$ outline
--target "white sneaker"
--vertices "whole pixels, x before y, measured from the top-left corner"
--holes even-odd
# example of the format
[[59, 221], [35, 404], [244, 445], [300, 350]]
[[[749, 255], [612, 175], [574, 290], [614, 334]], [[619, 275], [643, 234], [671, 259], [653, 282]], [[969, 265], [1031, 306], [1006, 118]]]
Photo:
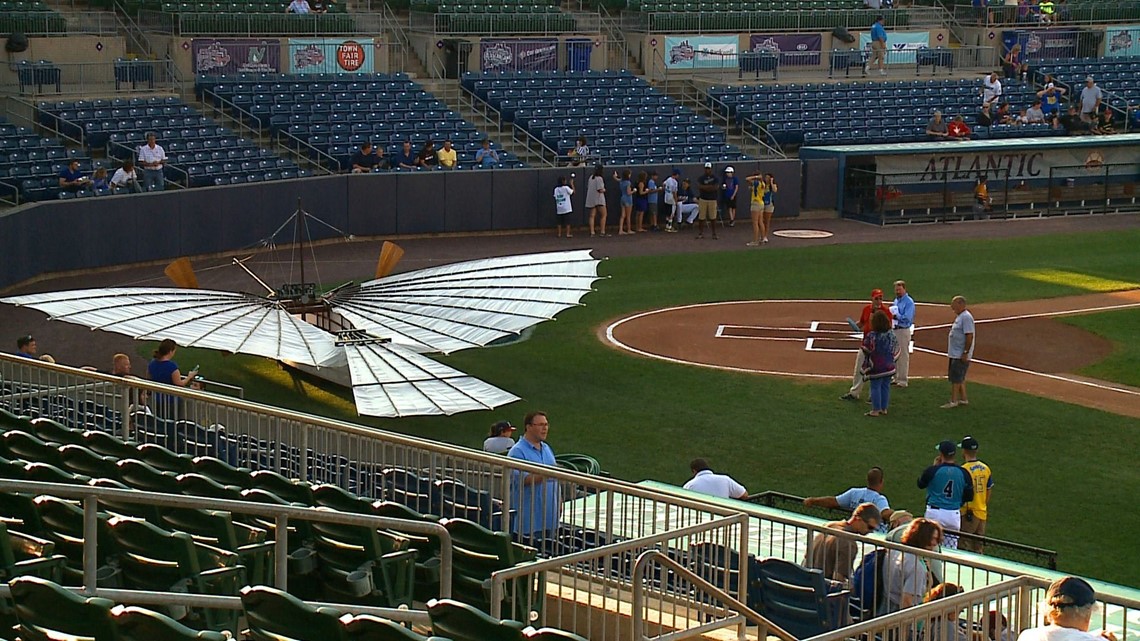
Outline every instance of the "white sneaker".
[[958, 407], [959, 403], [955, 401], [951, 401], [947, 403], [940, 406], [940, 408], [945, 409], [953, 408]]
[[762, 243], [768, 243], [769, 241], [768, 237], [764, 237], [762, 240]]
[[753, 247], [757, 246], [760, 244], [759, 243], [751, 241], [750, 241], [746, 243], [746, 246]]
[[882, 76], [886, 76], [887, 74], [887, 72], [885, 70], [881, 69], [880, 71], [880, 75]]
[[969, 404], [969, 401], [967, 400], [962, 400], [958, 402], [959, 405], [963, 405], [964, 406]]

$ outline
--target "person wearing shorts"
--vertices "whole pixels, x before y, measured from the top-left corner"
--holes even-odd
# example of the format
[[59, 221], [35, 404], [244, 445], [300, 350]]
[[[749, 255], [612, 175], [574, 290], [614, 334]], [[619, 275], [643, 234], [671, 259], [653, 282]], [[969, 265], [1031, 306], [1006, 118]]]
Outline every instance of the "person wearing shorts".
[[761, 242], [765, 244], [769, 242], [768, 234], [771, 228], [771, 223], [774, 212], [774, 196], [778, 191], [778, 187], [774, 175], [768, 172], [765, 177], [766, 188], [763, 195], [763, 210], [761, 224], [762, 237]]
[[758, 173], [745, 178], [749, 186], [750, 214], [753, 230], [753, 239], [746, 244], [752, 248], [761, 244], [764, 203], [767, 187], [766, 176]]
[[956, 317], [950, 329], [948, 339], [948, 377], [952, 388], [950, 401], [940, 407], [947, 409], [968, 405], [966, 390], [966, 377], [975, 346], [975, 320], [967, 308], [965, 298], [957, 295], [952, 299], [951, 307]]
[[696, 239], [703, 238], [705, 225], [707, 221], [713, 240], [718, 238], [715, 226], [718, 214], [717, 209], [720, 186], [720, 182], [713, 172], [713, 168], [711, 162], [705, 162], [704, 167], [704, 174], [698, 178], [698, 232]]
[[871, 57], [868, 63], [868, 71], [877, 61], [880, 74], [886, 76], [885, 61], [887, 46], [887, 37], [884, 25], [884, 17], [881, 15], [876, 17], [875, 21], [871, 27]]

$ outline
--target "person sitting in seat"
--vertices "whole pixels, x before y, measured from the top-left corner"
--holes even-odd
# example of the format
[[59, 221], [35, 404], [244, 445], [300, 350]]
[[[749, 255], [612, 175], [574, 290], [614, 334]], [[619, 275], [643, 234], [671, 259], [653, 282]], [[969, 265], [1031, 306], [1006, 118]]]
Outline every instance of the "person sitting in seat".
[[92, 188], [97, 190], [102, 189], [109, 189], [109, 183], [106, 168], [102, 167], [97, 168], [92, 175], [91, 184]]
[[91, 181], [79, 170], [80, 161], [72, 159], [65, 168], [60, 171], [59, 178], [59, 185], [61, 189], [74, 192], [79, 190], [89, 185]]
[[115, 187], [128, 188], [136, 192], [142, 192], [141, 184], [139, 184], [133, 160], [127, 159], [120, 168], [115, 171], [110, 180], [111, 187]]
[[371, 142], [364, 142], [361, 146], [360, 150], [354, 154], [351, 160], [351, 173], [370, 173], [377, 170], [380, 165], [381, 159], [375, 152]]
[[925, 133], [934, 140], [944, 140], [949, 136], [947, 123], [944, 120], [941, 111], [935, 111], [932, 118], [929, 122]]
[[443, 169], [455, 169], [457, 164], [457, 151], [453, 148], [451, 140], [448, 139], [444, 141], [443, 146], [437, 153], [439, 164]]
[[291, 1], [285, 10], [286, 13], [305, 14], [311, 13], [311, 8], [307, 1], [308, 0], [291, 0]]
[[948, 137], [951, 139], [965, 140], [970, 138], [972, 131], [968, 124], [964, 120], [963, 116], [959, 114], [948, 124]]

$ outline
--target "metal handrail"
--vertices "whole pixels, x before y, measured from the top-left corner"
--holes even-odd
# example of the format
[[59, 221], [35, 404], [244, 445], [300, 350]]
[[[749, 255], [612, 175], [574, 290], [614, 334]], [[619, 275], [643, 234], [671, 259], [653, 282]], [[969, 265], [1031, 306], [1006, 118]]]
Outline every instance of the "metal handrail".
[[312, 507], [287, 506], [185, 495], [175, 495], [131, 489], [106, 488], [90, 486], [0, 479], [0, 493], [13, 492], [31, 493], [82, 499], [84, 508], [83, 549], [84, 578], [84, 593], [95, 595], [100, 591], [96, 584], [98, 499], [105, 499], [165, 507], [229, 511], [227, 512], [273, 517], [278, 525], [275, 532], [275, 586], [283, 590], [287, 589], [288, 575], [288, 519], [328, 522], [345, 525], [355, 525], [438, 537], [440, 541], [440, 598], [450, 598], [452, 590], [453, 543], [450, 534], [444, 526], [435, 523], [328, 510]]
[[778, 143], [774, 146], [768, 144], [765, 139], [760, 137], [752, 132], [749, 127], [744, 125], [750, 125], [765, 136], [769, 135], [767, 129], [756, 120], [750, 117], [745, 117], [741, 127], [741, 132], [743, 136], [752, 140], [765, 149], [780, 157], [787, 157], [786, 153], [779, 147]]
[[[643, 604], [645, 598], [646, 582], [641, 579], [651, 560], [667, 567], [691, 583], [699, 587], [711, 596], [737, 609], [748, 620], [756, 622], [760, 627], [756, 637], [763, 640], [772, 635], [783, 641], [799, 641], [796, 637], [745, 604], [674, 560], [659, 550], [647, 550], [638, 556], [633, 569], [633, 596], [632, 600], [634, 640], [639, 641], [647, 639], [644, 633]], [[739, 585], [744, 584], [743, 576]], [[745, 638], [742, 633], [739, 638]]]
[[[301, 139], [293, 134], [282, 130], [277, 131], [277, 143], [280, 148], [284, 149], [291, 155], [298, 159], [306, 160], [308, 164], [317, 167], [323, 174], [330, 175], [337, 173], [336, 170], [327, 167], [319, 161], [322, 158], [327, 159], [330, 164], [339, 168], [340, 164], [339, 160], [330, 154], [314, 146], [307, 141]], [[309, 150], [318, 157], [318, 162], [315, 162], [310, 158], [301, 153], [301, 148]], [[294, 149], [290, 147], [281, 140], [283, 137], [296, 142], [298, 149]]]

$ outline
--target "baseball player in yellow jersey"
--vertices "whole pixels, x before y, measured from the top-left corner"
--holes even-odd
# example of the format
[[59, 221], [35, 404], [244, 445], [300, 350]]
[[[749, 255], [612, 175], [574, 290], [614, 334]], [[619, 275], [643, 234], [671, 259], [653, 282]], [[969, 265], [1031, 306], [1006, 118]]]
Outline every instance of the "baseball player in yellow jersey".
[[[979, 444], [977, 440], [971, 436], [966, 436], [960, 444], [965, 461], [962, 467], [966, 470], [972, 479], [974, 490], [973, 499], [963, 506], [960, 532], [985, 536], [988, 513], [988, 509], [993, 483], [991, 471], [988, 465], [977, 459]], [[984, 550], [980, 543], [962, 537], [959, 548], [980, 553]]]
[[753, 230], [753, 240], [746, 245], [752, 247], [760, 245], [761, 241], [761, 226], [764, 207], [764, 196], [767, 192], [768, 186], [767, 182], [762, 174], [758, 173], [745, 178], [749, 186], [750, 200], [750, 213]]

